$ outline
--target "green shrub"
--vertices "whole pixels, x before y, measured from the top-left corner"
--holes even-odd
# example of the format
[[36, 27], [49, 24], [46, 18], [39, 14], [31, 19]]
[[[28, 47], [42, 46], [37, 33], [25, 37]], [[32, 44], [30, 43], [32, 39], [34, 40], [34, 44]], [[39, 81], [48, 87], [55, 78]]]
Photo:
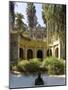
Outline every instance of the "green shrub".
[[16, 65], [12, 67], [13, 72], [14, 71], [17, 71], [18, 70]]
[[36, 58], [32, 59], [28, 60], [30, 61], [26, 60], [23, 60], [19, 62], [17, 66], [19, 71], [27, 73], [25, 72], [27, 72], [31, 73], [40, 71], [41, 69], [40, 68], [41, 62]]
[[27, 60], [21, 60], [23, 61], [19, 61], [17, 65], [19, 71], [21, 72], [25, 72], [26, 70], [25, 69], [25, 65], [28, 65], [29, 61]]
[[31, 59], [29, 61], [27, 60], [19, 60], [17, 64], [13, 64], [12, 63], [11, 68], [13, 71], [17, 71], [15, 70], [22, 72], [23, 73], [24, 71], [25, 75], [27, 73], [35, 73], [40, 71], [41, 72], [45, 72], [46, 70], [46, 68], [44, 67], [42, 67], [42, 60], [41, 62], [38, 58], [35, 58]]
[[33, 58], [35, 59], [30, 59], [29, 63], [30, 61], [31, 65], [32, 63], [39, 66], [41, 65], [41, 61], [37, 58]]
[[28, 70], [30, 72], [38, 72], [40, 69], [40, 65], [41, 63], [38, 59], [34, 58], [36, 59], [31, 59], [29, 62], [29, 64], [25, 66], [26, 70]]
[[23, 60], [19, 62], [17, 66], [18, 66], [18, 70], [24, 72], [30, 72], [30, 73], [38, 71], [40, 68], [40, 61], [37, 60], [39, 59], [30, 59], [29, 61], [27, 60]]
[[59, 75], [60, 74], [64, 74], [65, 69], [64, 71], [65, 67], [64, 65], [65, 65], [63, 60], [61, 59], [62, 60], [58, 60], [58, 58], [54, 57], [48, 57], [46, 58], [42, 61], [41, 62], [38, 58], [30, 59], [29, 61], [27, 60], [21, 60], [16, 64], [11, 64], [10, 67], [11, 70], [15, 70], [16, 72], [16, 70], [22, 72], [26, 73], [24, 74], [29, 73], [35, 73], [41, 71], [39, 72], [46, 73], [44, 72], [48, 71], [48, 74], [54, 74]]
[[11, 63], [10, 65], [10, 69], [11, 71], [14, 70], [14, 69], [17, 65], [17, 63]]
[[54, 74], [59, 75], [60, 74], [64, 74], [64, 64], [63, 60], [58, 60], [58, 58], [54, 57], [46, 57], [48, 58], [44, 59], [43, 64], [42, 62], [43, 67], [46, 67], [48, 71], [48, 74]]

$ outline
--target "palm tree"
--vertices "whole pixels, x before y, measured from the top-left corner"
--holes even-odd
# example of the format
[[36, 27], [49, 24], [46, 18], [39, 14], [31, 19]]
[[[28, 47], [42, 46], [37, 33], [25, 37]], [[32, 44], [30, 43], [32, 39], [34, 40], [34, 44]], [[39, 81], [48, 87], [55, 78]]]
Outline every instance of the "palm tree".
[[17, 30], [17, 32], [21, 33], [19, 32], [24, 31], [23, 28], [24, 30], [24, 23], [22, 19], [24, 19], [24, 17], [21, 13], [17, 13], [15, 16], [16, 18], [16, 22], [15, 26]]

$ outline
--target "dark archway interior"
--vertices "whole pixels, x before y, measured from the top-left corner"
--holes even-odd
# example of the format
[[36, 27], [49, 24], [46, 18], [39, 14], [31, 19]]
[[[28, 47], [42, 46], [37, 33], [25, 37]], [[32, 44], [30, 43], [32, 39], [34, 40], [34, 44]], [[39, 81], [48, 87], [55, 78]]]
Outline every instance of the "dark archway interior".
[[55, 52], [55, 56], [58, 57], [58, 48], [56, 48]]
[[19, 50], [19, 56], [22, 60], [23, 58], [23, 49], [21, 47]]
[[27, 52], [27, 58], [28, 60], [33, 58], [33, 52], [30, 48]]
[[47, 52], [47, 56], [52, 56], [52, 53], [51, 49], [48, 49]]
[[43, 53], [42, 50], [38, 50], [37, 53], [37, 58], [40, 58], [42, 61], [43, 57]]

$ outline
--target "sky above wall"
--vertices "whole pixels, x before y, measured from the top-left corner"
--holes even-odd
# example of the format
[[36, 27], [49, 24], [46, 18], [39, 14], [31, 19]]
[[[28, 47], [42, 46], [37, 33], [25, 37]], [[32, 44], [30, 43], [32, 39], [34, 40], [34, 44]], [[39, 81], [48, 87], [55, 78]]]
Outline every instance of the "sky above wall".
[[[24, 20], [23, 18], [24, 24], [25, 22], [28, 26], [27, 14], [26, 11], [27, 7], [27, 3], [16, 2], [15, 9], [15, 13], [18, 13], [16, 12], [23, 14], [24, 16]], [[42, 4], [34, 3], [36, 10], [36, 14], [38, 21], [37, 19], [38, 23], [42, 26], [46, 26], [45, 25], [42, 18]]]

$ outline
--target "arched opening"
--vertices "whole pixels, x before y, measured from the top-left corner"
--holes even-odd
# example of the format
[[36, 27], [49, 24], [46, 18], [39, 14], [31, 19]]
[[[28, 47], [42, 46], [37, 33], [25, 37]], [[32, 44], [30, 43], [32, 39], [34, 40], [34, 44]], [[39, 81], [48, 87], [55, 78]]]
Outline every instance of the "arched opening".
[[47, 51], [47, 56], [52, 56], [52, 51], [53, 50], [49, 49]]
[[58, 59], [58, 48], [57, 47], [55, 51], [55, 55]]
[[30, 49], [28, 49], [27, 54], [27, 58], [28, 60], [33, 58], [33, 51]]
[[37, 58], [41, 58], [39, 59], [43, 60], [43, 54], [42, 50], [38, 50], [37, 53]]
[[21, 47], [19, 50], [19, 56], [22, 60], [23, 58], [23, 49]]

